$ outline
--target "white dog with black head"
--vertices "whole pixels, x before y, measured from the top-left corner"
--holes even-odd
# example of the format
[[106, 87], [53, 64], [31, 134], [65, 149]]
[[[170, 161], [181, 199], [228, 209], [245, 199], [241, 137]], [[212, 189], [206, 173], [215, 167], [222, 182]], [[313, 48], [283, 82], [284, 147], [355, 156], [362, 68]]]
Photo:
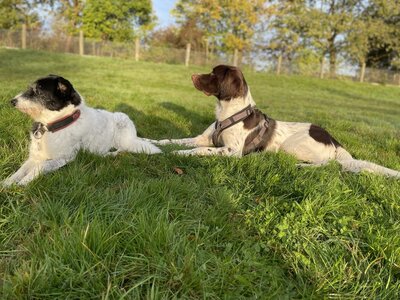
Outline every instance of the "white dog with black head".
[[[58, 169], [74, 159], [78, 151], [82, 149], [101, 155], [115, 155], [122, 151], [133, 152], [137, 153], [142, 152], [149, 154], [160, 153], [161, 150], [149, 142], [137, 137], [136, 128], [127, 115], [119, 112], [114, 113], [86, 106], [83, 99], [68, 80], [56, 75], [51, 75], [36, 80], [28, 89], [11, 100], [11, 104], [22, 112], [27, 114], [35, 121], [31, 133], [31, 141], [28, 161], [23, 164], [17, 172], [4, 181], [3, 185], [8, 186], [15, 183], [21, 185], [27, 184], [40, 174], [49, 172]], [[116, 150], [111, 152], [112, 148]]]

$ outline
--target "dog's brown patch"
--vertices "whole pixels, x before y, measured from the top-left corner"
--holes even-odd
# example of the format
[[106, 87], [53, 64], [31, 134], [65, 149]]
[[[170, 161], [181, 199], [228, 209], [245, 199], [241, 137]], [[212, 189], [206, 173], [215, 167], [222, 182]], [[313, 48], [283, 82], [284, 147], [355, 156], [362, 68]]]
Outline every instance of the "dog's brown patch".
[[324, 129], [319, 126], [312, 124], [311, 125], [309, 131], [309, 135], [316, 141], [322, 143], [326, 145], [331, 145], [333, 144], [336, 148], [342, 145], [336, 140]]
[[245, 129], [252, 129], [256, 127], [260, 122], [266, 118], [265, 114], [263, 114], [260, 110], [256, 109], [254, 109], [253, 113], [250, 114], [247, 118], [243, 120]]
[[[260, 127], [256, 129], [251, 132], [246, 138], [243, 151], [242, 150], [243, 155], [246, 155], [252, 152], [259, 152], [265, 150], [267, 146], [268, 146], [274, 135], [275, 130], [276, 126], [276, 121], [272, 119], [268, 119], [269, 125], [267, 130], [263, 136], [262, 138], [262, 142], [256, 149], [252, 149], [250, 145], [253, 140], [258, 136], [262, 128], [263, 127], [259, 126], [264, 119], [264, 115], [260, 112], [261, 111], [255, 110], [260, 113], [263, 117], [259, 119], [259, 123], [253, 123], [256, 118], [256, 117], [253, 118], [249, 121], [248, 122], [247, 126], [254, 125], [256, 126], [247, 128], [246, 129], [256, 128], [254, 127], [258, 126]], [[250, 114], [249, 119], [251, 116]], [[244, 122], [246, 121], [245, 119]]]

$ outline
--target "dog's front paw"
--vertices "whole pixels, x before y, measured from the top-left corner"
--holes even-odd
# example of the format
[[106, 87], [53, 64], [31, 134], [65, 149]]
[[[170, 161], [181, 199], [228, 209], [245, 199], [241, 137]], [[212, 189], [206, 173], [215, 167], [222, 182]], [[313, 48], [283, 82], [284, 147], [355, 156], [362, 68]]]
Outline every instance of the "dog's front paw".
[[148, 140], [154, 144], [159, 145], [168, 145], [173, 143], [171, 139], [164, 139], [160, 140]]
[[156, 145], [166, 145], [171, 143], [171, 140], [167, 139], [160, 140], [156, 140], [145, 138], [140, 138], [143, 140]]
[[18, 182], [14, 180], [10, 177], [1, 182], [1, 185], [4, 187], [8, 187], [15, 183], [16, 183]]
[[32, 180], [36, 178], [36, 176], [34, 172], [33, 172], [31, 173], [30, 173], [23, 178], [18, 182], [17, 181], [17, 185], [21, 186], [25, 186], [29, 184]]
[[187, 156], [194, 155], [194, 151], [192, 150], [176, 150], [171, 153], [178, 155]]

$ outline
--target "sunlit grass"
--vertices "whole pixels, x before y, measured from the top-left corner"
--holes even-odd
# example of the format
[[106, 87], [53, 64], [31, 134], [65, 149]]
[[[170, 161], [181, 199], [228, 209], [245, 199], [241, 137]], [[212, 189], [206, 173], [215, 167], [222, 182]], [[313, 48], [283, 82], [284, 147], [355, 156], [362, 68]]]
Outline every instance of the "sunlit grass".
[[[145, 299], [178, 298], [232, 299], [247, 298], [366, 298], [397, 299], [400, 295], [400, 181], [368, 174], [359, 175], [342, 172], [336, 162], [321, 168], [297, 169], [293, 158], [283, 153], [250, 155], [241, 159], [222, 157], [179, 157], [168, 153], [175, 147], [169, 146], [162, 155], [125, 154], [104, 158], [83, 152], [68, 166], [34, 181], [27, 187], [0, 188], [0, 299], [110, 298]], [[8, 104], [9, 100], [39, 76], [58, 74], [70, 80], [91, 106], [127, 113], [134, 121], [141, 136], [156, 138], [193, 136], [203, 131], [213, 120], [214, 100], [196, 91], [191, 85], [190, 74], [210, 69], [110, 59], [0, 49], [0, 181], [15, 171], [27, 156], [30, 120]], [[400, 170], [400, 88], [300, 77], [275, 76], [262, 73], [245, 73], [246, 79], [259, 107], [270, 116], [280, 120], [313, 122], [328, 129], [354, 156]], [[182, 176], [174, 172], [174, 166], [183, 169]]]

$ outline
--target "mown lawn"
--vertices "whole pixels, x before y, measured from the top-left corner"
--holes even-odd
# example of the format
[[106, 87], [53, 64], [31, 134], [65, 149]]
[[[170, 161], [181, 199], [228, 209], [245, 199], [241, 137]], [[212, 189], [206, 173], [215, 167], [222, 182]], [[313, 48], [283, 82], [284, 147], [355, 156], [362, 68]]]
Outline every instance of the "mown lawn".
[[[369, 174], [360, 175], [342, 172], [338, 164], [332, 163], [325, 167], [298, 169], [293, 158], [282, 153], [250, 155], [241, 159], [222, 157], [179, 157], [168, 153], [176, 147], [168, 146], [162, 155], [125, 154], [104, 158], [81, 152], [73, 163], [24, 187], [0, 188], [0, 299], [84, 299], [93, 298], [116, 299], [153, 299], [176, 298], [230, 299], [253, 298], [263, 299], [338, 298], [399, 299], [400, 286], [400, 181]], [[125, 112], [135, 121], [139, 135], [152, 138], [184, 137], [198, 134], [213, 121], [214, 100], [193, 89], [189, 74], [209, 69], [122, 60], [0, 49], [0, 181], [14, 172], [27, 157], [28, 137], [31, 121], [9, 105], [9, 100], [39, 76], [58, 73], [71, 80], [90, 106]], [[400, 88], [299, 77], [288, 77], [246, 72], [246, 78], [258, 106], [272, 117], [280, 120], [313, 122], [327, 128], [354, 156], [400, 170]], [[173, 171], [176, 166], [184, 171], [181, 175]]]

